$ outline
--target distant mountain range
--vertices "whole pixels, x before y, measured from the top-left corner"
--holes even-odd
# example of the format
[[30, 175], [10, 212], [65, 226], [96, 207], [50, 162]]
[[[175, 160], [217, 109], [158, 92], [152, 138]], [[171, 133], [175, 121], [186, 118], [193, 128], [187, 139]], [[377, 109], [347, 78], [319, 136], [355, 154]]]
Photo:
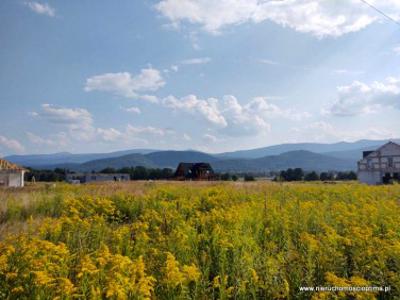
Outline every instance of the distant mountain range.
[[118, 169], [123, 167], [142, 166], [152, 168], [175, 168], [181, 162], [209, 162], [217, 172], [257, 172], [274, 171], [298, 167], [308, 170], [324, 171], [331, 170], [355, 170], [357, 161], [362, 157], [362, 151], [373, 150], [387, 142], [387, 140], [361, 140], [353, 143], [343, 142], [330, 144], [312, 143], [284, 144], [255, 149], [215, 154], [209, 154], [192, 150], [184, 151], [160, 151], [152, 149], [137, 149], [107, 153], [75, 154], [63, 153], [36, 155], [14, 155], [6, 157], [7, 160], [20, 165], [41, 169], [52, 169], [58, 167], [65, 168], [76, 171], [99, 171], [105, 168], [110, 167]]
[[16, 164], [32, 167], [36, 167], [51, 166], [61, 164], [79, 164], [87, 162], [93, 160], [118, 157], [125, 155], [136, 153], [141, 154], [146, 154], [160, 150], [142, 149], [135, 149], [133, 150], [129, 150], [112, 152], [108, 153], [96, 153], [74, 154], [67, 152], [63, 152], [52, 154], [45, 154], [23, 155], [12, 155], [4, 158]]
[[[219, 157], [244, 158], [259, 158], [271, 155], [278, 155], [287, 152], [300, 150], [304, 150], [317, 153], [332, 154], [337, 154], [342, 157], [350, 158], [354, 158], [354, 153], [358, 153], [359, 158], [363, 149], [375, 149], [381, 145], [382, 145], [390, 140], [360, 140], [355, 142], [341, 142], [329, 144], [323, 143], [291, 143], [275, 145], [266, 147], [248, 150], [243, 150], [218, 154], [216, 155]], [[399, 139], [393, 140], [399, 142]]]

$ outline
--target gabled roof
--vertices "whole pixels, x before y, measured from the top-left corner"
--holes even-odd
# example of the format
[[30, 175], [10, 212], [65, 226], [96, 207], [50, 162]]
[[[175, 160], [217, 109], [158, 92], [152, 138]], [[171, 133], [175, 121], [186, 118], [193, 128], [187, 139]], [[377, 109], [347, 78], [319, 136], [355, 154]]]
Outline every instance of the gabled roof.
[[362, 158], [366, 158], [368, 157], [373, 153], [379, 152], [380, 151], [385, 147], [388, 145], [392, 144], [399, 148], [400, 148], [400, 145], [398, 143], [391, 141], [388, 142], [381, 146], [377, 149], [373, 151], [369, 151], [371, 152], [369, 153], [364, 157]]
[[0, 159], [0, 171], [2, 170], [6, 170], [23, 171], [27, 171], [26, 169], [22, 167], [12, 163], [6, 160], [2, 159]]
[[181, 175], [187, 174], [190, 170], [191, 172], [192, 166], [193, 168], [193, 163], [186, 163], [180, 162], [176, 170], [175, 175], [176, 177], [178, 174], [179, 173], [184, 173]]
[[384, 147], [388, 145], [392, 144], [398, 147], [400, 147], [400, 145], [398, 143], [391, 141], [390, 141], [386, 143], [377, 149], [376, 151], [378, 151]]

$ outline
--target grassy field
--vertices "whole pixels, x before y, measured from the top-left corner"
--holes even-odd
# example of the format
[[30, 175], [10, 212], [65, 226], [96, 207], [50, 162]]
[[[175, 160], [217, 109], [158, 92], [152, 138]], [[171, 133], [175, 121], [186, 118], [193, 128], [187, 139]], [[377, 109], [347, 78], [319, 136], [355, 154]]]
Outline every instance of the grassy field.
[[[355, 184], [324, 184], [224, 183], [131, 182], [74, 186], [62, 184], [29, 186], [20, 190], [0, 190], [0, 299], [235, 299], [400, 299], [400, 185], [372, 187]], [[390, 292], [300, 292], [301, 286], [390, 286]]]

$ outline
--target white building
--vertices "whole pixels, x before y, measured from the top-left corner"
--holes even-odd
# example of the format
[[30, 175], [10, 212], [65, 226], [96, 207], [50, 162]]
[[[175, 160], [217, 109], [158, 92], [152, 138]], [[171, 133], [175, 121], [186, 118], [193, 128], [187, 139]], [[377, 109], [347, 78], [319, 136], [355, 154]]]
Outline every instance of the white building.
[[131, 180], [129, 174], [124, 174], [114, 173], [110, 174], [96, 173], [75, 173], [71, 174], [67, 174], [66, 179], [67, 182], [72, 183], [84, 183], [97, 182], [116, 181], [120, 182], [121, 181], [127, 181]]
[[393, 180], [399, 181], [400, 167], [400, 145], [393, 142], [389, 142], [374, 151], [363, 151], [363, 158], [358, 163], [358, 177], [359, 181], [368, 184], [377, 184], [388, 183]]
[[1, 186], [10, 187], [23, 187], [24, 185], [24, 175], [27, 170], [15, 164], [9, 162], [3, 159], [0, 159], [0, 188]]

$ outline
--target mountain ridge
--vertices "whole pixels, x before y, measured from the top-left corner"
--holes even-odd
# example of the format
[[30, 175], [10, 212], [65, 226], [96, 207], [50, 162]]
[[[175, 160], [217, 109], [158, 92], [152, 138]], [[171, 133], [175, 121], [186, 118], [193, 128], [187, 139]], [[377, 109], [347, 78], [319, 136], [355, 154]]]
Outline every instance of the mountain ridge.
[[136, 149], [126, 150], [107, 153], [100, 153], [74, 154], [66, 152], [51, 154], [21, 155], [16, 155], [5, 157], [10, 161], [28, 167], [47, 169], [52, 169], [56, 167], [79, 171], [98, 171], [107, 167], [119, 168], [139, 165], [151, 168], [175, 168], [179, 162], [197, 162], [201, 161], [210, 163], [219, 171], [231, 171], [250, 172], [282, 169], [288, 167], [302, 167], [306, 169], [321, 170], [355, 170], [357, 160], [361, 158], [362, 151], [375, 149], [388, 140], [360, 140], [355, 142], [321, 143], [292, 143], [276, 145], [260, 148], [213, 154], [192, 150], [170, 150]]
[[124, 167], [134, 167], [141, 166], [149, 168], [170, 168], [175, 169], [179, 162], [209, 162], [216, 172], [262, 172], [277, 171], [289, 168], [294, 168], [299, 167], [305, 170], [326, 171], [342, 171], [355, 169], [355, 164], [353, 161], [332, 157], [325, 155], [303, 150], [297, 150], [275, 155], [254, 159], [245, 159], [241, 158], [231, 159], [220, 159], [204, 153], [194, 153], [190, 151], [176, 151], [156, 152], [156, 156], [152, 153], [148, 154], [130, 154], [119, 157], [101, 159], [91, 161], [81, 164], [74, 164], [54, 165], [53, 167], [63, 168], [78, 172], [97, 172], [107, 168], [120, 169]]

